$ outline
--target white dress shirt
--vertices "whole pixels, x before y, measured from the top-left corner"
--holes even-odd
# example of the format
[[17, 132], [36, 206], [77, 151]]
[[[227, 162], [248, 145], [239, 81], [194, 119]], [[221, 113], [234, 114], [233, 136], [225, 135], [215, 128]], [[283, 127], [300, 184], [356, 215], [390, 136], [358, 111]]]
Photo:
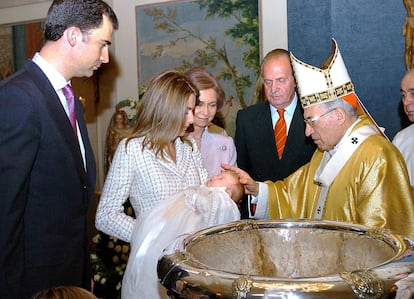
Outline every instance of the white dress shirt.
[[411, 186], [414, 186], [414, 123], [408, 127], [404, 129], [397, 133], [392, 142], [399, 149], [403, 156], [406, 163], [409, 175], [410, 181]]
[[[285, 119], [287, 132], [288, 132], [293, 118], [294, 112], [295, 112], [298, 101], [297, 95], [295, 92], [294, 98], [290, 104], [285, 108], [284, 119]], [[273, 128], [274, 128], [279, 118], [279, 113], [278, 115], [277, 110], [274, 106], [270, 105], [269, 104], [270, 107], [272, 120]]]

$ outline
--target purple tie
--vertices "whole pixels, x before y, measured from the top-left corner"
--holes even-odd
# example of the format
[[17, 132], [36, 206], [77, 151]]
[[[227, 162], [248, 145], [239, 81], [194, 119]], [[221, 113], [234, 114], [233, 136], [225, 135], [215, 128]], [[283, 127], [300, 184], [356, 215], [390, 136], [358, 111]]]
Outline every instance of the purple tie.
[[76, 117], [75, 105], [74, 98], [74, 94], [72, 88], [68, 83], [66, 86], [62, 88], [62, 91], [64, 95], [66, 98], [69, 111], [69, 119], [72, 127], [74, 131], [76, 136], [77, 136]]

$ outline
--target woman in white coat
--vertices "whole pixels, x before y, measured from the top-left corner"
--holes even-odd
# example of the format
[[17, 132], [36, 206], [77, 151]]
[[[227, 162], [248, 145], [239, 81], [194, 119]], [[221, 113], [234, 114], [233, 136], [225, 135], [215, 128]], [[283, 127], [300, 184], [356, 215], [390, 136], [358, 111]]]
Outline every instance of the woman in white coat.
[[131, 136], [121, 141], [117, 148], [105, 181], [102, 194], [97, 208], [95, 224], [97, 229], [107, 234], [127, 242], [131, 242], [132, 232], [136, 219], [125, 213], [123, 205], [128, 198], [137, 218], [149, 213], [155, 205], [171, 195], [188, 187], [204, 184], [208, 177], [207, 171], [203, 166], [200, 152], [186, 136], [188, 127], [193, 123], [193, 111], [198, 95], [198, 91], [190, 81], [183, 74], [176, 71], [166, 71], [159, 74], [152, 79], [142, 99], [137, 115], [137, 120]]

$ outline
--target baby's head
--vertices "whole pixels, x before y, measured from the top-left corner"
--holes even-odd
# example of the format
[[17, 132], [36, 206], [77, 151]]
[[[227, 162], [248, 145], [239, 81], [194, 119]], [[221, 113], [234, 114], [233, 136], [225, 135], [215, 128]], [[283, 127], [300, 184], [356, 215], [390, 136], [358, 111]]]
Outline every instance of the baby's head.
[[212, 177], [207, 181], [206, 186], [211, 187], [226, 187], [226, 191], [232, 199], [233, 201], [237, 203], [241, 200], [244, 193], [244, 189], [242, 185], [239, 181], [239, 176], [234, 172], [229, 170], [225, 170], [217, 175]]
[[57, 287], [53, 287], [47, 288], [41, 291], [40, 291], [33, 296], [32, 299], [74, 299], [78, 298], [89, 299], [97, 299], [97, 298], [94, 294], [87, 290], [79, 287], [73, 286], [61, 286]]

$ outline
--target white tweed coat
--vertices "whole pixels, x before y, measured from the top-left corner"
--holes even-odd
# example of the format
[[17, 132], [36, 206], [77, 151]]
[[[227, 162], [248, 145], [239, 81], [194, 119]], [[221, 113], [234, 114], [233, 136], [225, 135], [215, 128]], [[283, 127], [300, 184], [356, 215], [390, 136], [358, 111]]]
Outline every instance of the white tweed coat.
[[195, 144], [193, 148], [178, 138], [175, 142], [176, 152], [176, 163], [169, 159], [165, 160], [160, 157], [156, 157], [154, 152], [146, 148], [142, 152], [141, 145], [144, 137], [133, 139], [125, 147], [125, 139], [121, 141], [116, 151], [105, 181], [103, 191], [97, 208], [95, 224], [97, 229], [107, 234], [128, 242], [131, 240], [135, 219], [125, 214], [123, 204], [129, 198], [134, 210], [136, 217], [149, 212], [157, 203], [165, 199], [174, 193], [189, 187], [204, 184], [208, 177], [207, 171], [203, 165], [201, 155]]

